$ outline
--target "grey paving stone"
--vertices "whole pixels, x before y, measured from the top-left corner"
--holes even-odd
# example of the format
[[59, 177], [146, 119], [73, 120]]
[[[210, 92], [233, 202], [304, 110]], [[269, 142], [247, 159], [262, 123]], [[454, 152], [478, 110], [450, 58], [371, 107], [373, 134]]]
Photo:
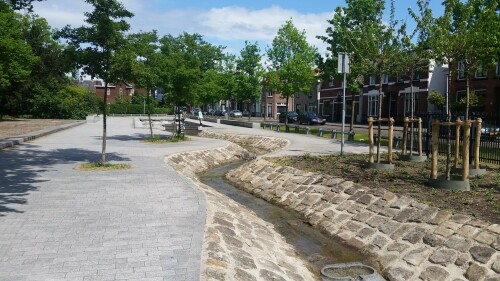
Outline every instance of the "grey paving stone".
[[[222, 142], [214, 140], [194, 141], [188, 145], [150, 145], [139, 141], [148, 136], [148, 131], [133, 128], [131, 118], [108, 118], [107, 159], [115, 163], [128, 163], [132, 165], [132, 169], [102, 172], [78, 171], [74, 169], [79, 163], [100, 161], [102, 123], [89, 123], [27, 142], [0, 152], [0, 188], [4, 193], [5, 203], [0, 203], [0, 280], [111, 280], [115, 279], [162, 280], [193, 280], [199, 279], [205, 210], [205, 197], [192, 183], [162, 162], [166, 155], [189, 150], [207, 149], [220, 146]], [[187, 267], [194, 270], [187, 274]]]

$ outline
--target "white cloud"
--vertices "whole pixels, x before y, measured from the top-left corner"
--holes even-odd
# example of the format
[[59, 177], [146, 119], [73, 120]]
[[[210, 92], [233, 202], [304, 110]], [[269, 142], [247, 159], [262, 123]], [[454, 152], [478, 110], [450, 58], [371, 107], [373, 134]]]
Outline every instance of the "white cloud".
[[[296, 27], [300, 30], [305, 30], [308, 42], [317, 47], [322, 55], [326, 50], [326, 46], [322, 41], [314, 38], [318, 35], [323, 35], [328, 25], [327, 20], [332, 18], [333, 12], [303, 14], [294, 10], [284, 9], [278, 6], [272, 6], [258, 10], [251, 10], [244, 7], [232, 6], [207, 10], [193, 9], [176, 9], [165, 11], [157, 10], [151, 6], [154, 2], [147, 2], [136, 0], [122, 0], [124, 6], [136, 15], [129, 20], [133, 33], [140, 30], [147, 31], [155, 29], [162, 35], [168, 34], [177, 35], [184, 31], [191, 33], [196, 32], [210, 38], [213, 38], [222, 42], [241, 42], [247, 40], [251, 42], [258, 41], [262, 47], [270, 45], [279, 28], [286, 20], [291, 19]], [[53, 28], [60, 28], [66, 25], [79, 26], [84, 22], [84, 12], [91, 11], [91, 7], [82, 1], [53, 0], [44, 2], [36, 2], [34, 11], [47, 19]]]

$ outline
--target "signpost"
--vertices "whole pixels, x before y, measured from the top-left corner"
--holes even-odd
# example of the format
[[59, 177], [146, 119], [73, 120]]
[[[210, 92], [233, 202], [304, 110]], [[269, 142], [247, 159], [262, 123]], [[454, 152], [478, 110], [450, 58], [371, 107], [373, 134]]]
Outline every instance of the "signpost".
[[344, 148], [345, 134], [345, 113], [346, 107], [345, 103], [346, 79], [346, 73], [350, 73], [349, 62], [349, 54], [344, 52], [340, 52], [338, 55], [338, 73], [343, 73], [343, 82], [342, 86], [343, 90], [342, 99], [342, 118], [341, 139], [341, 150], [340, 155], [343, 155]]

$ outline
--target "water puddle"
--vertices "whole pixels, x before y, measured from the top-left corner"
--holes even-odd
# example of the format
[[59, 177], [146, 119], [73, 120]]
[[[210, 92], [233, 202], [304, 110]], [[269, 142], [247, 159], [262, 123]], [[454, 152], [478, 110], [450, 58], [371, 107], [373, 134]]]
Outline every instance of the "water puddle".
[[260, 217], [264, 220], [273, 224], [278, 232], [285, 237], [287, 242], [292, 245], [303, 259], [309, 262], [310, 270], [319, 276], [321, 268], [328, 264], [336, 263], [357, 262], [369, 263], [368, 257], [351, 247], [342, 244], [333, 240], [304, 222], [296, 212], [283, 209], [235, 187], [224, 179], [224, 174], [244, 163], [240, 161], [227, 164], [210, 170], [198, 175], [201, 182], [212, 187], [221, 193], [252, 210]]

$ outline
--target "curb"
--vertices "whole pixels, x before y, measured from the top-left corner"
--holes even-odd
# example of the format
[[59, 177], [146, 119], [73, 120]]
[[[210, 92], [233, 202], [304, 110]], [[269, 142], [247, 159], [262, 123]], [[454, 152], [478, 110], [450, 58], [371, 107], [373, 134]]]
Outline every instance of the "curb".
[[43, 129], [38, 131], [36, 131], [22, 135], [8, 138], [0, 140], [0, 150], [17, 145], [32, 140], [57, 132], [75, 127], [86, 123], [86, 121], [80, 121], [76, 122], [55, 127]]

